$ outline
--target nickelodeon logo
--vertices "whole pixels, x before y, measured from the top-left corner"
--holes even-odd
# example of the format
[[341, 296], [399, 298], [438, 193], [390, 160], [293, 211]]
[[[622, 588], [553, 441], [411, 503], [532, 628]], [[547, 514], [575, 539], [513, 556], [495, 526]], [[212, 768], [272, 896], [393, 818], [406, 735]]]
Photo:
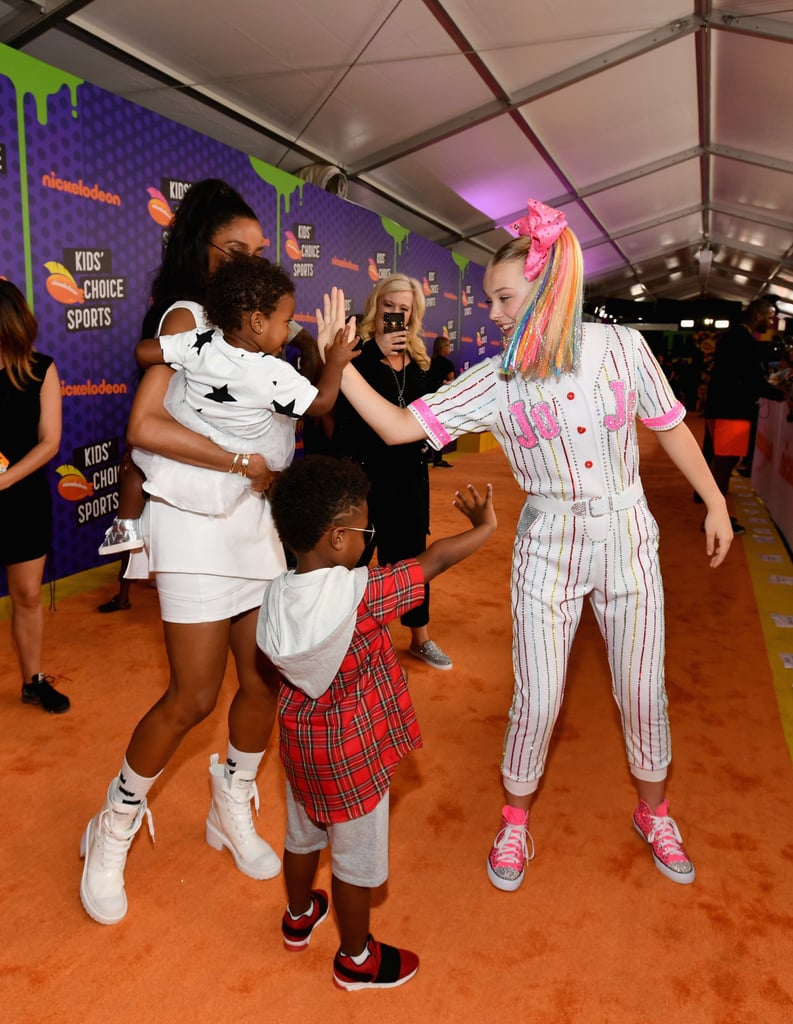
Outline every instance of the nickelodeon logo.
[[98, 183], [91, 186], [86, 185], [82, 179], [72, 181], [58, 177], [54, 170], [49, 174], [42, 175], [41, 182], [43, 187], [74, 195], [94, 201], [120, 207], [122, 203], [121, 197], [117, 194], [109, 192], [99, 188]]
[[149, 199], [147, 209], [150, 216], [157, 224], [163, 227], [168, 227], [172, 221], [173, 213], [168, 201], [161, 191], [156, 188], [151, 187], [146, 190], [150, 198]]
[[125, 395], [129, 392], [126, 383], [121, 382], [117, 383], [109, 382], [103, 378], [100, 382], [94, 382], [89, 378], [82, 384], [67, 384], [66, 380], [61, 380], [61, 393], [63, 397], [78, 397], [98, 395]]
[[68, 268], [61, 263], [55, 261], [51, 261], [44, 264], [45, 269], [50, 273], [46, 283], [47, 292], [58, 302], [65, 305], [82, 304], [85, 300], [84, 291], [78, 285]]
[[77, 502], [93, 495], [94, 488], [92, 483], [88, 481], [80, 469], [69, 464], [57, 467], [56, 472], [60, 478], [58, 485], [58, 494], [67, 501]]

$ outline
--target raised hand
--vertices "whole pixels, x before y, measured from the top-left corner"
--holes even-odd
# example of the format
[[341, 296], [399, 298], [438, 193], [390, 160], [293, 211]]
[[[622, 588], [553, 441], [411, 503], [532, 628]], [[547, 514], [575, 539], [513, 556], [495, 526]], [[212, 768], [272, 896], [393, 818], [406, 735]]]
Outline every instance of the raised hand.
[[360, 353], [355, 351], [358, 341], [355, 334], [353, 317], [353, 328], [349, 331], [349, 325], [339, 328], [336, 332], [332, 342], [328, 344], [325, 350], [325, 360], [328, 365], [339, 366], [343, 369], [351, 360], [357, 357]]
[[494, 529], [498, 526], [492, 498], [492, 484], [487, 484], [485, 498], [482, 498], [472, 484], [467, 484], [467, 491], [457, 491], [452, 503], [470, 520], [473, 526], [486, 525]]
[[[325, 351], [333, 342], [338, 331], [345, 329], [345, 301], [343, 289], [332, 287], [330, 294], [324, 293], [322, 309], [316, 308], [317, 332], [317, 342], [321, 357], [325, 361]], [[353, 317], [348, 326], [354, 337], [355, 325]]]

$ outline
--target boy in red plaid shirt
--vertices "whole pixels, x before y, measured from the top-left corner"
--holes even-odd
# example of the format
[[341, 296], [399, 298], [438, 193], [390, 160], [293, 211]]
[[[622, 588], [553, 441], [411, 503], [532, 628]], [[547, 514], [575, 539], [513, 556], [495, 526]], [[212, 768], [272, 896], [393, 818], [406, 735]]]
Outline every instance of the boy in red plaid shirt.
[[343, 989], [386, 988], [403, 984], [417, 972], [419, 960], [415, 953], [376, 942], [369, 932], [370, 892], [388, 877], [388, 795], [391, 776], [404, 755], [421, 745], [421, 735], [403, 674], [387, 626], [424, 598], [424, 583], [479, 549], [497, 527], [490, 484], [483, 499], [472, 485], [455, 495], [454, 504], [473, 524], [464, 533], [434, 542], [420, 555], [392, 566], [355, 568], [374, 529], [368, 524], [368, 479], [356, 463], [319, 456], [308, 456], [284, 471], [271, 493], [273, 517], [281, 539], [296, 555], [298, 567], [271, 583], [260, 613], [257, 638], [260, 647], [284, 674], [279, 700], [281, 755], [287, 775], [287, 832], [283, 863], [289, 903], [282, 922], [285, 946], [293, 950], [303, 950], [330, 908], [327, 893], [312, 888], [321, 849], [331, 844], [333, 898], [342, 940], [334, 961], [334, 980]]

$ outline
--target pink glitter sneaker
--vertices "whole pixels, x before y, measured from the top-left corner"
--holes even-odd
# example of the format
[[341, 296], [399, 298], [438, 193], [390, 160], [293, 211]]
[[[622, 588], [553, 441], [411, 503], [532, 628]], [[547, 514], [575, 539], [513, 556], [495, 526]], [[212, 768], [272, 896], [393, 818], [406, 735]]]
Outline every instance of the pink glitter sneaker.
[[675, 822], [668, 814], [668, 801], [664, 800], [653, 812], [645, 801], [640, 801], [633, 817], [633, 825], [641, 837], [650, 845], [654, 861], [659, 871], [672, 881], [679, 884], [691, 884], [695, 878], [695, 870], [683, 847], [681, 835]]
[[[526, 863], [534, 858], [534, 844], [528, 829], [529, 812], [506, 804], [502, 809], [502, 827], [495, 840], [487, 860], [487, 870], [489, 879], [496, 888], [509, 892], [517, 890], [523, 882]], [[531, 844], [531, 853], [528, 852], [527, 841]]]

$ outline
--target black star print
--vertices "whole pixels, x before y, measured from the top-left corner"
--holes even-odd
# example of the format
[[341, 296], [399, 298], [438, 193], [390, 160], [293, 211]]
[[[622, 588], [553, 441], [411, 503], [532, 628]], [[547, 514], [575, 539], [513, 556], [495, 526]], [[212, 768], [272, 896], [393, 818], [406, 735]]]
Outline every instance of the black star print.
[[196, 339], [192, 347], [200, 352], [203, 346], [211, 341], [213, 333], [212, 329], [196, 334]]
[[213, 387], [211, 391], [204, 396], [206, 398], [217, 403], [236, 402], [236, 398], [229, 394], [228, 385], [226, 383], [220, 387]]
[[293, 399], [286, 405], [282, 405], [275, 400], [273, 400], [273, 410], [277, 413], [294, 418], [300, 418], [294, 411], [295, 400]]

